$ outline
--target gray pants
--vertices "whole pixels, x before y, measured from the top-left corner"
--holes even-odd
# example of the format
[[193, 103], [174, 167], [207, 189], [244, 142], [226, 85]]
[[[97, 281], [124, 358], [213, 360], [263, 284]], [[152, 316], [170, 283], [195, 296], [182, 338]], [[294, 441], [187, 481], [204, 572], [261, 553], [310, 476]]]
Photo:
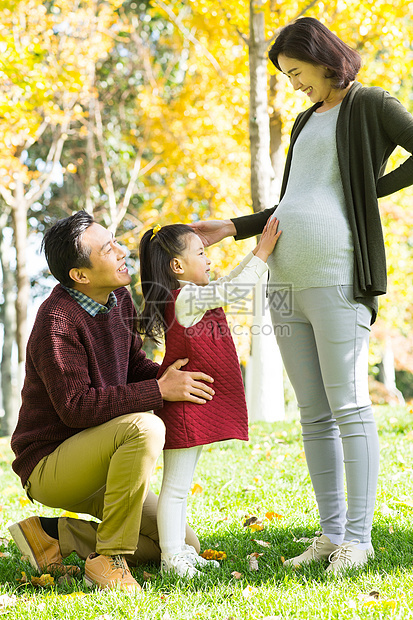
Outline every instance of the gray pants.
[[[273, 291], [270, 284], [269, 302], [276, 336], [286, 370], [295, 392], [300, 410], [304, 447], [308, 466], [318, 505], [323, 533], [346, 541], [357, 540], [361, 543], [370, 543], [379, 465], [379, 442], [368, 390], [368, 346], [370, 329], [371, 309], [352, 299], [352, 286], [334, 286], [293, 291]], [[347, 486], [347, 512], [344, 489], [344, 466]]]

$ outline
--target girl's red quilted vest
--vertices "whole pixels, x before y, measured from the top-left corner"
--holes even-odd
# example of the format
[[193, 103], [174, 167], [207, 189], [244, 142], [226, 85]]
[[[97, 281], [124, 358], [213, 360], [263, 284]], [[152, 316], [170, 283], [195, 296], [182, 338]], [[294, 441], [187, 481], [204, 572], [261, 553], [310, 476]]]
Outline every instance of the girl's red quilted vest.
[[239, 361], [227, 321], [222, 307], [207, 311], [201, 321], [191, 327], [185, 328], [179, 324], [175, 316], [175, 302], [180, 290], [172, 291], [174, 298], [166, 307], [165, 317], [168, 327], [166, 335], [166, 353], [158, 374], [158, 379], [167, 368], [178, 359], [189, 358], [188, 364], [182, 370], [203, 372], [214, 378], [212, 386], [215, 391], [214, 398], [203, 405], [189, 402], [164, 402], [164, 408], [155, 412], [164, 422], [167, 428], [165, 449], [185, 448], [230, 439], [248, 440], [248, 417]]

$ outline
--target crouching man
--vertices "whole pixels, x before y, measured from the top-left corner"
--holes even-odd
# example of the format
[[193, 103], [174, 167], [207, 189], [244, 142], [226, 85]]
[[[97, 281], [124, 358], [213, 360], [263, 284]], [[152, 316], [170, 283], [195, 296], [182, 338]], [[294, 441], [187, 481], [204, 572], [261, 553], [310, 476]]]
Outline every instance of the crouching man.
[[[179, 370], [188, 360], [178, 360], [157, 380], [158, 365], [146, 358], [142, 348], [142, 341], [133, 328], [136, 313], [127, 286], [131, 280], [125, 262], [125, 253], [111, 233], [94, 221], [90, 215], [82, 211], [57, 223], [45, 233], [43, 246], [50, 271], [59, 282], [39, 309], [28, 343], [26, 373], [18, 422], [11, 444], [16, 457], [12, 465], [29, 497], [46, 506], [87, 514], [98, 518], [99, 522], [64, 517], [56, 518], [31, 517], [9, 527], [18, 548], [38, 570], [57, 568], [64, 572], [78, 572], [78, 568], [64, 565], [61, 560], [74, 551], [85, 561], [85, 578], [88, 583], [104, 588], [139, 589], [139, 585], [130, 573], [128, 565], [160, 560], [156, 519], [157, 498], [149, 489], [150, 478], [164, 443], [164, 425], [152, 411], [162, 408], [164, 401], [188, 400], [194, 402], [204, 402], [212, 398], [211, 378], [204, 374]], [[194, 533], [187, 527], [187, 543], [199, 550], [199, 543]]]

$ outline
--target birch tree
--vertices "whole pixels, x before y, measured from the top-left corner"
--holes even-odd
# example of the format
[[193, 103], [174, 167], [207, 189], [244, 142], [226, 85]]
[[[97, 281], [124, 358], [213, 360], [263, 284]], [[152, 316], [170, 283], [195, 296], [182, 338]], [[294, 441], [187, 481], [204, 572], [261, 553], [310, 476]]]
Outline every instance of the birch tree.
[[[24, 376], [25, 351], [27, 339], [27, 310], [30, 286], [26, 268], [27, 226], [28, 210], [43, 196], [57, 176], [62, 174], [60, 159], [72, 123], [82, 115], [81, 100], [90, 89], [88, 69], [91, 61], [107, 53], [114, 41], [108, 32], [115, 19], [114, 9], [120, 4], [113, 2], [100, 6], [93, 0], [78, 5], [66, 0], [59, 0], [48, 7], [36, 0], [27, 2], [3, 2], [0, 13], [0, 28], [4, 49], [0, 59], [0, 74], [3, 88], [0, 95], [0, 196], [11, 211], [16, 253], [16, 339], [18, 351], [18, 384], [21, 389]], [[46, 156], [42, 160], [31, 161], [31, 150], [41, 139], [46, 146]]]

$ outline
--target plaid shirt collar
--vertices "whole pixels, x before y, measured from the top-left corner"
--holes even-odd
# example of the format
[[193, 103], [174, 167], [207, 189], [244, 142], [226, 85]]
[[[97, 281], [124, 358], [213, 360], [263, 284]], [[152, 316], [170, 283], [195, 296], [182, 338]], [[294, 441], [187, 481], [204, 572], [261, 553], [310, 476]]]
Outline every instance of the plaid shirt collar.
[[83, 293], [77, 290], [72, 288], [66, 287], [62, 285], [65, 290], [71, 295], [71, 297], [77, 301], [81, 307], [93, 317], [94, 317], [98, 314], [106, 314], [110, 312], [117, 304], [117, 299], [115, 293], [112, 291], [109, 296], [107, 304], [103, 305], [96, 301], [92, 299]]

